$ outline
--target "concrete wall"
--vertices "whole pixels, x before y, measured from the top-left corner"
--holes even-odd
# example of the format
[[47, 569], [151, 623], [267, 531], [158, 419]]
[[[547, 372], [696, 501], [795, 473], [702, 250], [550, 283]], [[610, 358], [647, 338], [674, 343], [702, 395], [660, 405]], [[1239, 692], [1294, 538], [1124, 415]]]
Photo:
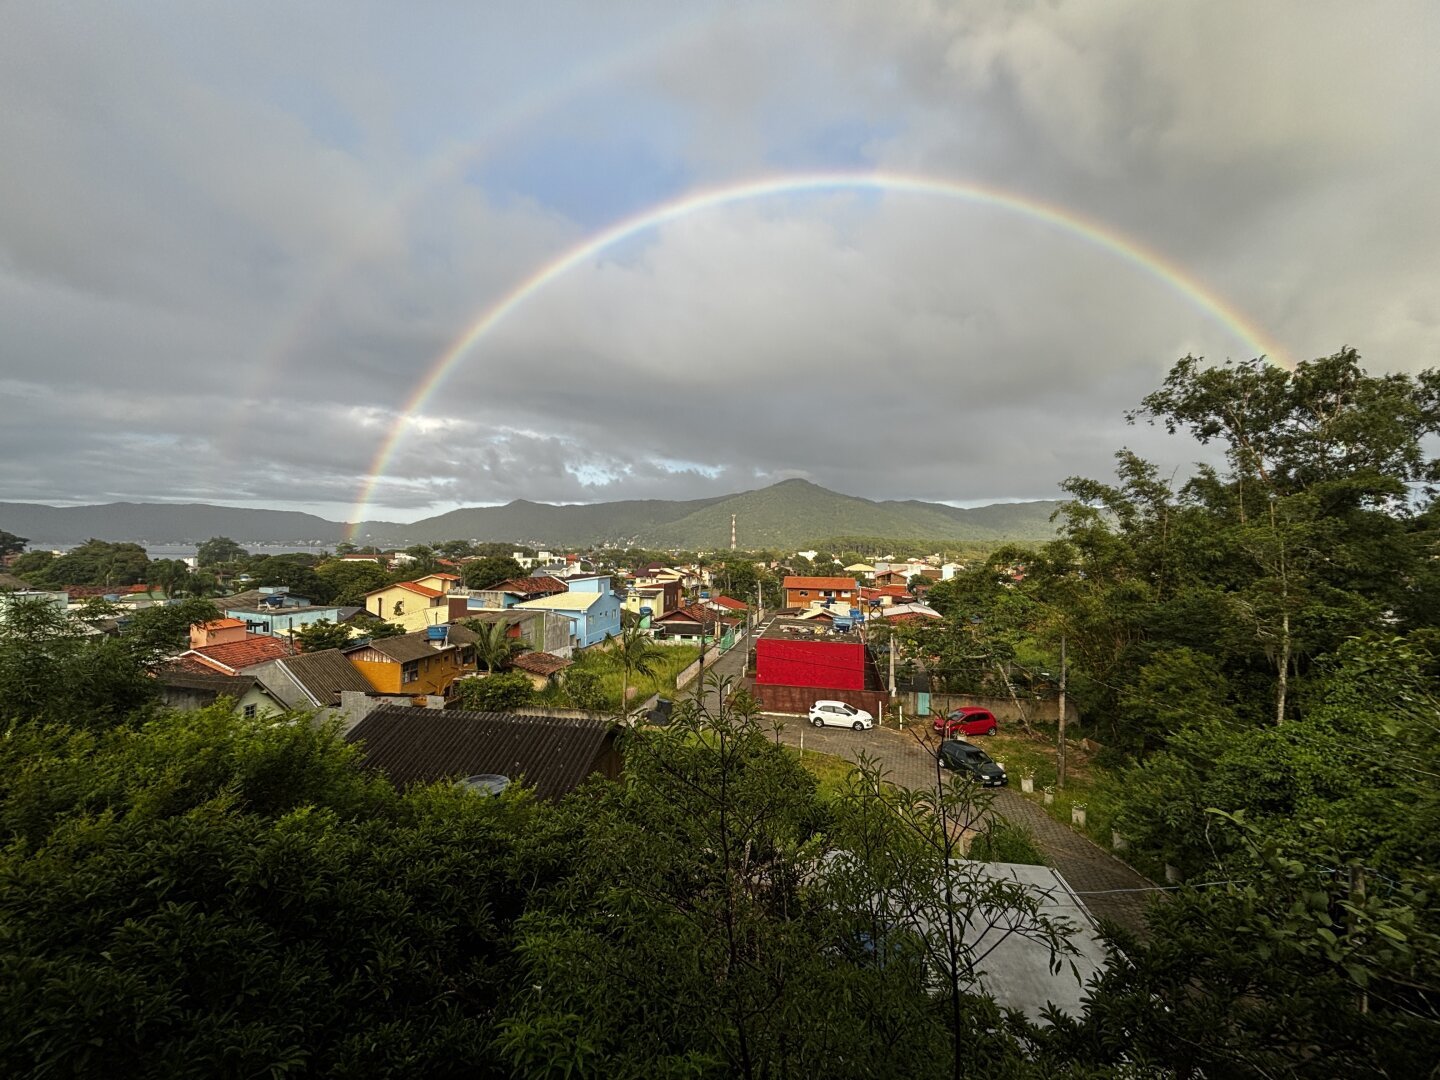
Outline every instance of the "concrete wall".
[[[1022, 719], [1011, 697], [997, 697], [951, 694], [933, 694], [930, 698], [930, 711], [936, 713], [946, 713], [960, 707], [971, 706], [988, 709], [1001, 723], [1018, 723]], [[1019, 699], [1027, 717], [1032, 723], [1038, 720], [1053, 722], [1058, 718], [1058, 701], [1053, 699], [1043, 700], [1029, 700], [1022, 694]], [[1081, 719], [1072, 700], [1067, 700], [1067, 722], [1077, 722]], [[914, 695], [907, 695], [907, 716], [911, 713], [915, 705]]]

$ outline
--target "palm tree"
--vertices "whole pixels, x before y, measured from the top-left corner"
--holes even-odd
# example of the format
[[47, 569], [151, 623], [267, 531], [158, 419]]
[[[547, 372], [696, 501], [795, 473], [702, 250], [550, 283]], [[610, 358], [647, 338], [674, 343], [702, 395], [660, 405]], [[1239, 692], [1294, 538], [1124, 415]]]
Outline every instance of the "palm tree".
[[622, 669], [622, 692], [621, 703], [622, 713], [628, 714], [628, 692], [631, 673], [649, 676], [653, 675], [658, 667], [662, 652], [652, 642], [649, 636], [634, 625], [623, 629], [621, 635], [611, 646], [611, 654]]
[[463, 623], [477, 634], [474, 646], [478, 663], [484, 665], [488, 674], [493, 674], [497, 668], [504, 668], [520, 653], [529, 651], [525, 643], [519, 639], [509, 636], [510, 625], [503, 622], [483, 622], [472, 619]]

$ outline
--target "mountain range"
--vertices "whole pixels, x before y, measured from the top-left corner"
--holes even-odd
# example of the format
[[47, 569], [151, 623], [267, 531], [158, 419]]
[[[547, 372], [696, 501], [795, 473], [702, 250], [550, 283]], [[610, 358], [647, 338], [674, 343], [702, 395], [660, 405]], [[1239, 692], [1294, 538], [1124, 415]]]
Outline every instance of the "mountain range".
[[[502, 506], [462, 508], [411, 523], [365, 521], [352, 531], [355, 542], [390, 547], [464, 539], [572, 547], [605, 544], [704, 550], [728, 547], [732, 514], [736, 515], [739, 546], [743, 548], [793, 548], [841, 537], [992, 542], [1047, 539], [1055, 534], [1050, 520], [1058, 501], [1006, 503], [967, 509], [919, 501], [875, 501], [837, 493], [796, 478], [754, 491], [697, 500], [636, 500], [559, 506], [518, 499]], [[160, 544], [195, 543], [214, 536], [227, 536], [243, 544], [302, 543], [334, 544], [352, 537], [351, 525], [300, 512], [171, 503], [120, 503], [67, 507], [0, 502], [0, 529], [31, 539], [40, 545], [68, 545], [92, 538]]]

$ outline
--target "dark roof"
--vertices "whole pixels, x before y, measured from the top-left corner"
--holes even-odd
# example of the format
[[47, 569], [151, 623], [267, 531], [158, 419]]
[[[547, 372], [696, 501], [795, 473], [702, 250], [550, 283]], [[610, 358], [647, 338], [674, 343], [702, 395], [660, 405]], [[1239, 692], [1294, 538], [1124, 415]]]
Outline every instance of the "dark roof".
[[193, 670], [189, 664], [171, 662], [155, 668], [155, 677], [162, 686], [202, 693], [212, 702], [223, 696], [238, 701], [259, 682], [254, 676], [242, 675], [223, 675], [213, 671], [203, 673]]
[[341, 691], [373, 692], [373, 687], [339, 650], [329, 649], [284, 658], [278, 662], [310, 695], [323, 705], [339, 705]]
[[542, 651], [532, 651], [517, 656], [511, 662], [513, 667], [534, 674], [548, 677], [572, 665], [573, 661]]
[[347, 742], [360, 743], [363, 764], [386, 774], [394, 784], [404, 786], [482, 774], [497, 774], [525, 781], [543, 798], [557, 798], [578, 787], [598, 766], [598, 760], [609, 747], [616, 725], [601, 719], [570, 719], [462, 710], [436, 710], [384, 705], [370, 713], [346, 735]]
[[435, 648], [430, 645], [426, 630], [385, 638], [373, 639], [366, 645], [346, 648], [348, 653], [369, 647], [394, 661], [403, 663], [437, 655], [441, 650]]
[[539, 575], [530, 577], [509, 579], [496, 584], [484, 590], [476, 590], [486, 592], [502, 592], [529, 597], [559, 593], [568, 591], [568, 584], [550, 576]]

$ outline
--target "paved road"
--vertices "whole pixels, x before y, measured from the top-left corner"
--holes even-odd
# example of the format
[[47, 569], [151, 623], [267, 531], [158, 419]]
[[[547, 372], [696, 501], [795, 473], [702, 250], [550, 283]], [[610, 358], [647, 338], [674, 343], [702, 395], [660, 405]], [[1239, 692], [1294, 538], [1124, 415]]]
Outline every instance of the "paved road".
[[[1111, 920], [1137, 933], [1144, 933], [1144, 906], [1152, 883], [1083, 835], [1049, 816], [1040, 806], [1016, 790], [1006, 788], [995, 792], [994, 810], [1009, 821], [1027, 826], [1050, 863], [1059, 871], [1097, 917]], [[903, 733], [890, 728], [858, 732], [837, 728], [814, 729], [803, 718], [772, 716], [780, 725], [780, 738], [787, 744], [823, 752], [856, 761], [863, 752], [880, 762], [890, 781], [910, 789], [935, 786], [934, 738], [922, 741], [911, 730]], [[738, 679], [747, 643], [743, 642], [705, 670]], [[714, 709], [719, 703], [715, 689], [706, 689], [707, 704]]]

